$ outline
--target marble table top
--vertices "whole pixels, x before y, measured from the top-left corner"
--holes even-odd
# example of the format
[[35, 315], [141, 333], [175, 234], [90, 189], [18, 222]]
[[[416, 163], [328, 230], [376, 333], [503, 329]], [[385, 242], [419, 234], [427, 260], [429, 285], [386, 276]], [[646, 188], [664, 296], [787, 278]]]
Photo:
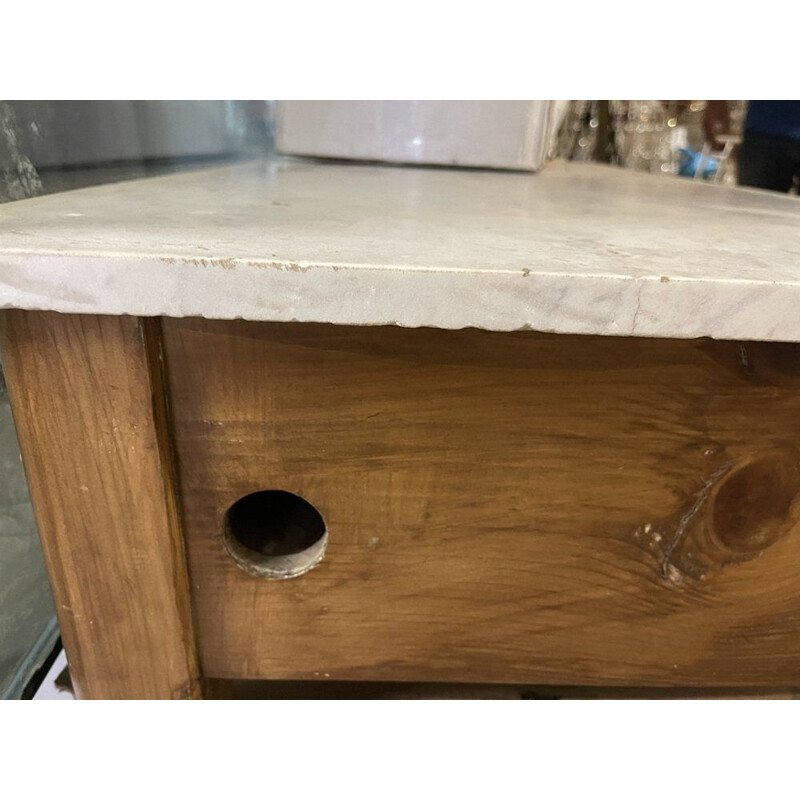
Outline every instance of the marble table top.
[[252, 162], [78, 190], [0, 206], [0, 308], [45, 309], [71, 313], [196, 316], [258, 320], [545, 331], [588, 334], [800, 341], [800, 202], [798, 198], [595, 165], [552, 163], [538, 174], [287, 161]]

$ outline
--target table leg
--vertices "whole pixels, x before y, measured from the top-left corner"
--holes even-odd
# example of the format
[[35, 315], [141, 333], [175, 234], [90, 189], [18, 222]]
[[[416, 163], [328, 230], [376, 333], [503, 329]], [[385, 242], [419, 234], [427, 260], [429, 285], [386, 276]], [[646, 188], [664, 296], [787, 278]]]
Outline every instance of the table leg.
[[175, 490], [160, 358], [160, 324], [158, 320], [11, 310], [3, 312], [0, 339], [9, 394], [72, 677], [79, 698], [198, 698], [202, 695], [192, 626], [188, 581]]

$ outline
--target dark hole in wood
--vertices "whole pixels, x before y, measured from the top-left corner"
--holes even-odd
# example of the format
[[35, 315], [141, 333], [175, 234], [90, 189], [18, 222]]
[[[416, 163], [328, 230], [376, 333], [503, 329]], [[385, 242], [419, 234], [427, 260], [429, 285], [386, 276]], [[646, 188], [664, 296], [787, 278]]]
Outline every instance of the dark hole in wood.
[[223, 540], [229, 553], [240, 567], [255, 575], [279, 579], [297, 577], [313, 567], [323, 558], [327, 539], [326, 526], [320, 513], [313, 505], [301, 497], [287, 491], [265, 490], [246, 495], [234, 503], [225, 514]]

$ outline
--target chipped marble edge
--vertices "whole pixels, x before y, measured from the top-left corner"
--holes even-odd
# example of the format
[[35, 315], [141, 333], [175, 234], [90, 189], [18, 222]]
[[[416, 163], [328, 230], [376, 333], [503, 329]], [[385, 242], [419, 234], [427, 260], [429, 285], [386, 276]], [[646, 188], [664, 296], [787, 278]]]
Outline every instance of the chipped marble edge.
[[0, 307], [72, 313], [225, 319], [458, 329], [470, 327], [496, 331], [530, 330], [551, 333], [641, 337], [743, 339], [770, 341], [800, 341], [800, 282], [768, 282], [651, 276], [589, 275], [523, 270], [464, 271], [421, 267], [398, 267], [155, 256], [74, 256], [12, 253], [0, 252]]

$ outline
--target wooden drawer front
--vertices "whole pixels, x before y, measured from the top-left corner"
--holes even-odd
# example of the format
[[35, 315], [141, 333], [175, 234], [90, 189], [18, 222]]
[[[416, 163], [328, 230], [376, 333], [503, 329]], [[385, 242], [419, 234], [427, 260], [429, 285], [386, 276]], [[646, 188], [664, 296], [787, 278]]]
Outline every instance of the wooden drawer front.
[[[632, 339], [487, 332], [164, 319], [165, 356], [201, 666], [207, 676], [225, 678], [307, 678], [650, 685], [788, 685], [800, 675], [800, 473], [800, 358], [795, 345]], [[319, 567], [285, 582], [255, 577], [237, 567], [222, 543], [223, 515], [244, 494], [274, 488], [300, 495], [322, 512], [330, 540]]]

